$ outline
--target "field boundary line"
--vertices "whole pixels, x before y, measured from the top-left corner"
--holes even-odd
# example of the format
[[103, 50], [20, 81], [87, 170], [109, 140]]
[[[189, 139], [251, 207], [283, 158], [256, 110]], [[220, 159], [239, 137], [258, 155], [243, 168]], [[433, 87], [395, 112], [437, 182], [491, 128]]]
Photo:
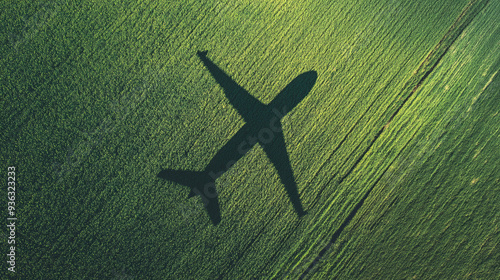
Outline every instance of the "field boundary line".
[[[408, 101], [421, 86], [426, 79], [439, 63], [454, 43], [476, 16], [488, 4], [489, 0], [482, 1], [480, 0], [471, 0], [464, 8], [461, 13], [441, 39], [420, 64], [418, 68], [406, 83], [400, 93], [409, 92], [400, 104], [396, 108], [389, 118], [387, 122], [377, 133], [368, 146], [355, 163], [348, 171], [345, 175], [341, 177], [338, 183], [340, 185], [356, 168], [377, 141], [381, 135], [389, 126], [392, 121]], [[354, 207], [340, 226], [333, 235], [330, 242], [320, 251], [318, 255], [302, 274], [299, 279], [304, 279], [324, 255], [329, 248], [338, 240], [343, 231], [354, 217], [365, 201], [391, 165], [390, 163], [387, 168], [382, 173]], [[394, 158], [393, 162], [407, 146], [416, 132], [412, 136]], [[332, 177], [326, 184], [330, 184], [334, 177]]]

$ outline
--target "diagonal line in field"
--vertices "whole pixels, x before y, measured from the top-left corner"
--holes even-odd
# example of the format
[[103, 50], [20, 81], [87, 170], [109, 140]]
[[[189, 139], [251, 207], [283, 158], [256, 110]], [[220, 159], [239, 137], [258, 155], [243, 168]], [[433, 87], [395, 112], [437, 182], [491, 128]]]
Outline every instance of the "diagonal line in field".
[[[339, 185], [351, 174], [365, 157], [374, 144], [406, 103], [420, 87], [424, 81], [435, 68], [456, 40], [475, 17], [487, 4], [489, 0], [484, 1], [478, 0], [471, 0], [464, 8], [459, 16], [451, 26], [444, 36], [422, 62], [416, 72], [408, 81], [401, 91], [403, 93], [411, 88], [410, 92], [392, 114], [389, 118], [387, 123], [380, 129], [365, 150], [348, 171], [338, 182]], [[388, 166], [360, 200], [354, 207], [344, 221], [332, 236], [331, 240], [326, 246], [322, 248], [318, 255], [302, 274], [299, 279], [304, 279], [307, 275], [324, 255], [329, 248], [337, 241], [343, 231], [354, 217], [372, 191], [394, 161], [407, 146], [416, 133], [416, 131], [394, 158]], [[332, 177], [325, 185], [330, 184], [334, 177]]]

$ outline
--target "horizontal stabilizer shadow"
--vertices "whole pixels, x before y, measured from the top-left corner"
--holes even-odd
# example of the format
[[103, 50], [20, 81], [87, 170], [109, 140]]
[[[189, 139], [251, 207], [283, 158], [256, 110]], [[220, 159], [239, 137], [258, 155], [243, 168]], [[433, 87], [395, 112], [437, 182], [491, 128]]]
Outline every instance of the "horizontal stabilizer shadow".
[[204, 172], [189, 171], [165, 169], [158, 173], [157, 177], [164, 179], [189, 187], [191, 189], [188, 198], [198, 195], [201, 197], [202, 201], [212, 223], [216, 225], [220, 223], [221, 219], [220, 209], [217, 194], [214, 183], [212, 182], [210, 177]]

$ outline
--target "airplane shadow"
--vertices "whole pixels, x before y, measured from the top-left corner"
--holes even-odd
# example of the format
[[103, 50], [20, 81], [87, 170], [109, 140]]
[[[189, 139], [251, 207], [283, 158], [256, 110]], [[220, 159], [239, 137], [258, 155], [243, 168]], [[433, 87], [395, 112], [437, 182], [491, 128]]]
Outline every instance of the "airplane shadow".
[[220, 68], [207, 58], [207, 51], [196, 53], [207, 69], [222, 88], [226, 96], [232, 105], [245, 120], [245, 124], [214, 156], [203, 171], [189, 171], [166, 169], [159, 172], [157, 176], [190, 187], [189, 197], [197, 195], [201, 196], [208, 214], [213, 224], [216, 225], [221, 221], [221, 217], [215, 181], [251, 149], [257, 143], [261, 146], [276, 169], [295, 211], [299, 217], [306, 214], [302, 206], [289, 157], [286, 148], [282, 127], [280, 120], [299, 103], [311, 90], [317, 80], [317, 73], [313, 71], [302, 73], [289, 83], [270, 104], [265, 105], [251, 95], [234, 81]]

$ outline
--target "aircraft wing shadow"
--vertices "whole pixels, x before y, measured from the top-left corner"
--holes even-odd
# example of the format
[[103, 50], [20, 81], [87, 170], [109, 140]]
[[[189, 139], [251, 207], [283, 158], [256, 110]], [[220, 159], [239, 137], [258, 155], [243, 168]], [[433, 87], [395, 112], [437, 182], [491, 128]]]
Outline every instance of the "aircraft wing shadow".
[[198, 51], [197, 54], [205, 66], [209, 71], [213, 77], [217, 82], [223, 89], [226, 96], [232, 105], [245, 120], [248, 121], [260, 110], [265, 110], [265, 105], [263, 104], [257, 99], [250, 94], [243, 88], [239, 85], [228, 75], [216, 65], [212, 61], [206, 57], [207, 52], [202, 52]]
[[293, 171], [288, 155], [285, 142], [283, 132], [273, 134], [275, 138], [271, 144], [261, 145], [267, 156], [275, 167], [282, 182], [295, 211], [300, 217], [306, 214], [302, 206], [299, 195], [297, 185], [294, 178]]

